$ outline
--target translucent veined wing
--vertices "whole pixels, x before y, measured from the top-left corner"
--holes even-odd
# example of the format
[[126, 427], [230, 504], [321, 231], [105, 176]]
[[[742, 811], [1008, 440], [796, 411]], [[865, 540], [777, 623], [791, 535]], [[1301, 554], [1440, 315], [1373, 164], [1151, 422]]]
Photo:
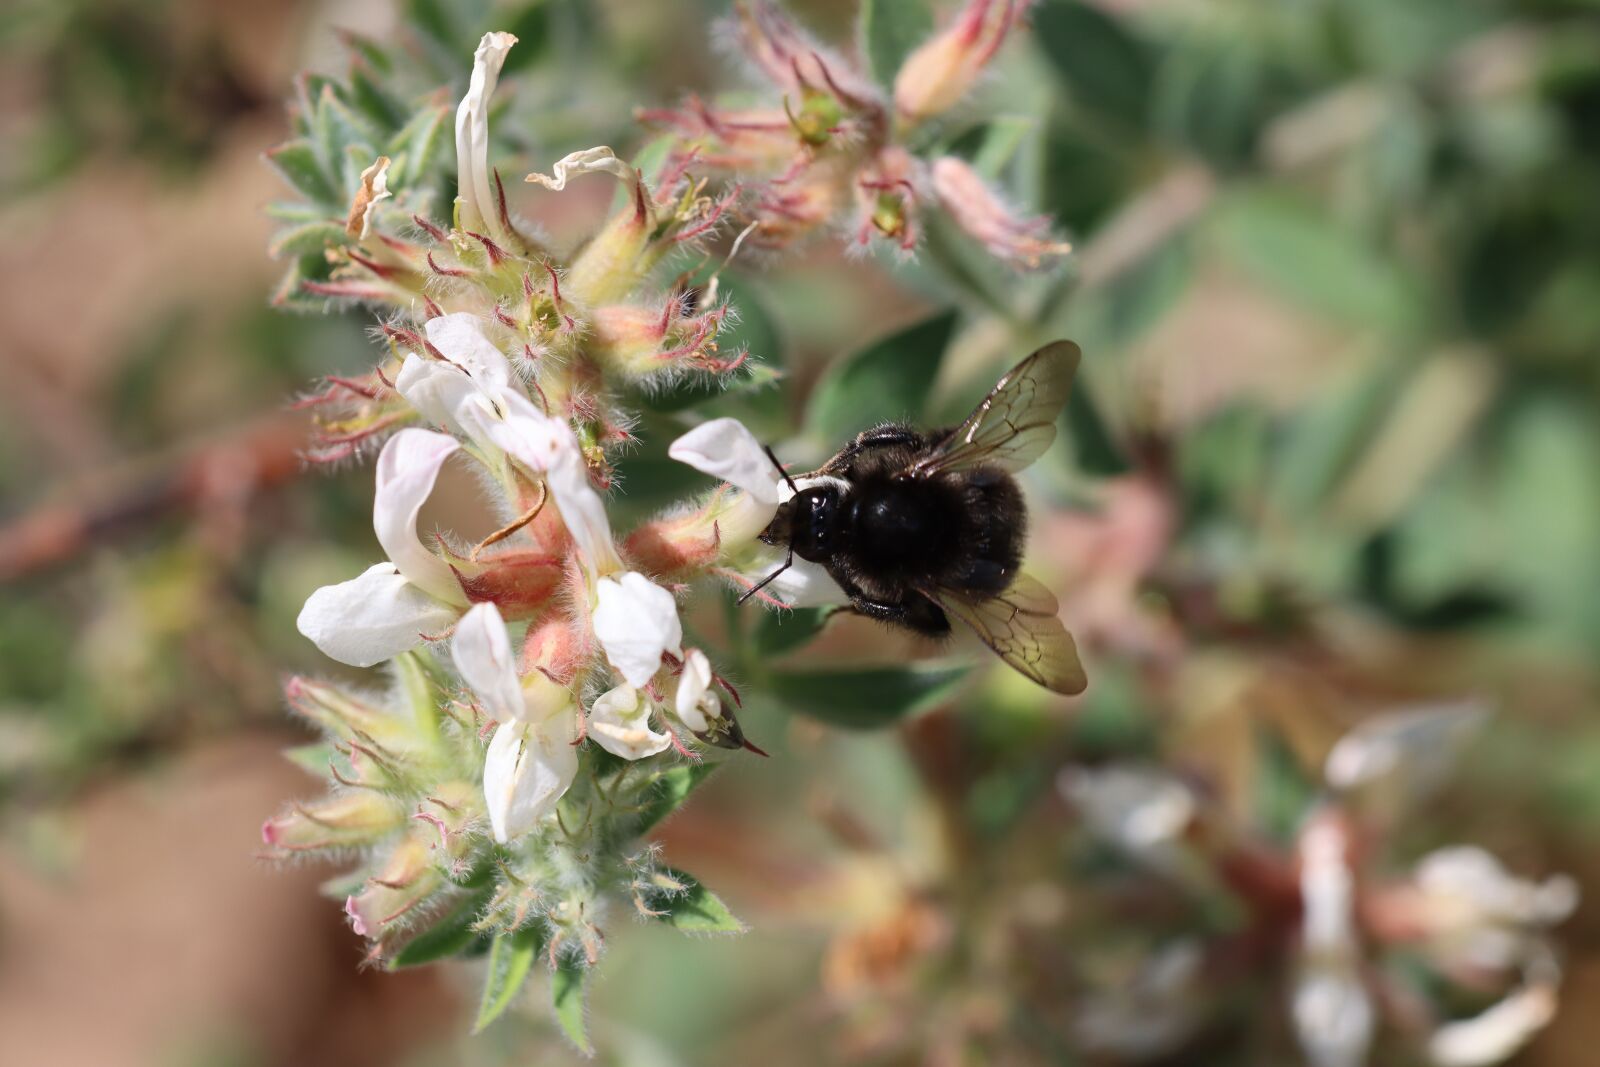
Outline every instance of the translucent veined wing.
[[1056, 435], [1055, 422], [1065, 404], [1082, 352], [1076, 343], [1062, 340], [1041, 347], [1006, 374], [970, 416], [911, 469], [916, 473], [927, 474], [986, 466], [1013, 473], [1029, 465], [1049, 447]]
[[1073, 639], [1058, 617], [1058, 604], [1054, 595], [1037, 581], [1019, 572], [1005, 591], [988, 599], [973, 601], [946, 590], [935, 590], [928, 593], [946, 612], [965, 622], [1007, 663], [1034, 682], [1058, 693], [1073, 695], [1083, 691], [1087, 682]]

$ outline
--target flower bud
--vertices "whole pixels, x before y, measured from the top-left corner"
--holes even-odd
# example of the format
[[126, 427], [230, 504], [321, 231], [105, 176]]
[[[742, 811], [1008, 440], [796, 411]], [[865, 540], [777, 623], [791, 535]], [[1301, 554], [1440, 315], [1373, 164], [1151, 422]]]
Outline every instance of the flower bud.
[[1066, 255], [1071, 249], [1071, 244], [1051, 239], [1048, 217], [1027, 217], [1011, 209], [965, 161], [955, 157], [943, 157], [934, 162], [931, 170], [934, 195], [943, 209], [958, 226], [997, 258], [1017, 268], [1037, 268], [1045, 258]]
[[345, 909], [357, 934], [376, 940], [384, 937], [387, 927], [401, 919], [443, 885], [444, 879], [432, 862], [430, 845], [419, 836], [410, 836], [401, 842], [389, 855], [378, 873], [370, 878], [362, 891], [347, 898]]
[[972, 0], [950, 26], [924, 43], [908, 56], [895, 78], [894, 97], [897, 110], [908, 121], [915, 123], [946, 111], [957, 103], [971, 90], [1025, 7], [1025, 0]]
[[370, 790], [352, 790], [326, 796], [310, 803], [294, 805], [286, 811], [266, 821], [262, 827], [262, 840], [275, 851], [282, 853], [367, 846], [403, 827], [407, 815], [401, 805], [386, 795]]
[[413, 748], [417, 740], [406, 721], [384, 708], [375, 706], [354, 698], [336, 687], [294, 675], [285, 686], [285, 695], [293, 711], [342, 740], [360, 739], [374, 742], [394, 752], [406, 752]]

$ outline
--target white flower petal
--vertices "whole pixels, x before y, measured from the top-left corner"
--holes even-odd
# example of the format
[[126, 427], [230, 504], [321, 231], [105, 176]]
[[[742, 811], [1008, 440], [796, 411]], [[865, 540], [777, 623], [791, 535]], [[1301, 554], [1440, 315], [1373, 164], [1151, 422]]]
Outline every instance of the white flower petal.
[[1418, 861], [1415, 871], [1416, 886], [1436, 901], [1433, 913], [1457, 914], [1474, 924], [1552, 925], [1566, 919], [1577, 906], [1579, 893], [1576, 883], [1569, 876], [1554, 875], [1540, 884], [1511, 875], [1492, 854], [1477, 846], [1454, 846], [1435, 850]]
[[466, 399], [478, 393], [477, 387], [469, 377], [451, 365], [412, 353], [405, 356], [394, 387], [430, 423], [453, 432], [462, 432], [466, 429], [458, 421], [456, 412]]
[[481, 320], [471, 313], [459, 312], [436, 317], [427, 321], [425, 328], [428, 341], [455, 365], [466, 371], [478, 388], [493, 399], [509, 386], [511, 379], [511, 368], [508, 360], [483, 332]]
[[636, 760], [662, 752], [670, 743], [670, 736], [650, 728], [650, 717], [654, 709], [651, 701], [631, 685], [624, 685], [608, 691], [596, 700], [590, 710], [588, 725], [589, 734], [607, 751], [622, 758]]
[[371, 666], [420, 645], [424, 634], [437, 634], [449, 628], [457, 619], [459, 609], [435, 599], [405, 579], [389, 562], [374, 565], [356, 579], [318, 589], [308, 598], [296, 622], [300, 632], [315, 643], [325, 654], [340, 662], [359, 667]]
[[1299, 1042], [1312, 1067], [1363, 1067], [1375, 1028], [1375, 1011], [1370, 997], [1353, 967], [1315, 966], [1302, 971], [1296, 980], [1292, 996], [1292, 1014]]
[[497, 728], [486, 753], [483, 782], [485, 799], [495, 839], [503, 844], [535, 828], [539, 821], [551, 814], [576, 775], [578, 762], [571, 716], [557, 716], [538, 724], [516, 722], [504, 723]]
[[[821, 564], [796, 558], [790, 566], [767, 586], [765, 591], [792, 608], [821, 607], [849, 603], [849, 597]], [[753, 576], [758, 582], [765, 574]], [[781, 561], [774, 561], [774, 568]]]
[[1192, 792], [1177, 779], [1161, 770], [1136, 766], [1109, 766], [1101, 768], [1070, 767], [1059, 775], [1060, 790], [1083, 817], [1088, 828], [1098, 836], [1137, 856], [1150, 858], [1175, 844], [1194, 816], [1195, 804]]
[[527, 714], [508, 633], [498, 608], [493, 603], [479, 603], [466, 613], [458, 623], [451, 645], [452, 657], [458, 672], [473, 692], [487, 714], [499, 722], [527, 719]]
[[593, 614], [594, 632], [610, 663], [630, 685], [642, 688], [659, 668], [663, 652], [681, 652], [682, 630], [675, 600], [670, 592], [636, 572], [629, 571], [616, 578], [603, 578], [597, 584], [597, 605]]
[[1303, 912], [1302, 925], [1302, 942], [1307, 949], [1325, 953], [1346, 954], [1354, 952], [1354, 877], [1349, 865], [1346, 830], [1336, 817], [1326, 814], [1316, 814], [1311, 817], [1300, 838], [1300, 883]]
[[500, 243], [510, 243], [500, 223], [488, 159], [488, 112], [499, 74], [509, 50], [518, 40], [513, 34], [492, 31], [482, 37], [474, 55], [474, 64], [468, 90], [457, 108], [455, 129], [461, 226], [467, 230], [488, 234]]
[[707, 655], [696, 647], [686, 653], [674, 701], [674, 715], [694, 733], [703, 733], [710, 728], [707, 712], [713, 709], [720, 713], [720, 701], [710, 689], [713, 683], [713, 673]]
[[1555, 1016], [1557, 998], [1554, 983], [1535, 983], [1518, 989], [1474, 1017], [1450, 1022], [1439, 1027], [1428, 1041], [1427, 1051], [1429, 1060], [1438, 1067], [1486, 1067], [1503, 1062], [1520, 1049]]
[[423, 544], [416, 532], [417, 515], [433, 488], [443, 464], [461, 447], [453, 436], [409, 427], [398, 432], [384, 445], [377, 462], [374, 501], [374, 527], [379, 541], [400, 573], [417, 586], [438, 599], [464, 607], [467, 601], [451, 568]]
[[542, 414], [524, 395], [509, 391], [503, 398], [504, 420], [483, 422], [483, 430], [496, 445], [534, 471], [544, 473], [551, 495], [564, 523], [591, 572], [604, 574], [621, 568], [621, 561], [616, 552], [603, 500], [590, 483], [579, 444], [568, 422]]
[[770, 504], [775, 510], [778, 503], [778, 486], [782, 479], [762, 445], [742, 423], [732, 418], [718, 418], [697, 426], [674, 441], [669, 448], [670, 457], [743, 490], [763, 504]]
[[592, 148], [571, 153], [555, 163], [552, 167], [553, 175], [534, 173], [527, 175], [526, 181], [538, 183], [553, 191], [561, 191], [572, 178], [591, 173], [608, 173], [626, 183], [634, 182], [636, 175], [632, 168], [625, 162], [617, 158], [610, 147], [598, 146]]
[[1406, 793], [1419, 796], [1438, 781], [1488, 714], [1487, 706], [1474, 700], [1424, 707], [1378, 716], [1359, 725], [1336, 743], [1325, 762], [1324, 775], [1328, 784], [1335, 789], [1349, 790], [1387, 780], [1403, 779]]

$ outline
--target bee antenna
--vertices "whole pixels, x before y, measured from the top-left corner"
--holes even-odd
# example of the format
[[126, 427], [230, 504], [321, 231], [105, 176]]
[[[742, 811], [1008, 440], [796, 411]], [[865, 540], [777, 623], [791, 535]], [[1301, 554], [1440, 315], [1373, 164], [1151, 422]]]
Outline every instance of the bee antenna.
[[736, 604], [741, 605], [769, 584], [792, 565], [793, 559], [793, 551], [791, 547], [784, 563], [772, 572], [767, 575], [758, 583], [745, 592], [738, 600]]
[[[779, 474], [796, 495], [801, 491], [774, 453], [770, 445], [763, 445], [764, 450]], [[785, 568], [790, 564], [786, 563]]]

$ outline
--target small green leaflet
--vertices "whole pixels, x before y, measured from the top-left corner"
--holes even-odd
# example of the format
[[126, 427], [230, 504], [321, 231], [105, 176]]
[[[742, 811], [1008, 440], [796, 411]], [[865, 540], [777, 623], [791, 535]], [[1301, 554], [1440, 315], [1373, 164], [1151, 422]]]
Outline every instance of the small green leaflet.
[[593, 1051], [587, 1035], [584, 1017], [584, 990], [585, 970], [573, 957], [565, 957], [560, 962], [552, 978], [551, 991], [556, 1018], [565, 1034], [582, 1053], [589, 1054]]
[[404, 946], [388, 965], [391, 970], [422, 965], [461, 954], [474, 945], [481, 935], [473, 928], [493, 893], [493, 887], [487, 884], [481, 890], [468, 894], [446, 915]]
[[745, 929], [744, 924], [736, 918], [721, 900], [692, 876], [682, 871], [671, 868], [661, 868], [662, 883], [676, 884], [676, 888], [664, 889], [650, 898], [649, 906], [658, 913], [657, 920], [685, 932], [714, 933], [742, 933]]
[[542, 930], [535, 926], [521, 929], [510, 934], [500, 934], [495, 937], [490, 950], [484, 989], [473, 1032], [482, 1032], [508, 1008], [526, 980], [534, 960], [543, 949], [544, 937]]
[[956, 312], [946, 311], [878, 341], [834, 364], [812, 394], [807, 413], [807, 429], [816, 437], [835, 448], [860, 431], [884, 420], [916, 420], [921, 416], [956, 324]]

